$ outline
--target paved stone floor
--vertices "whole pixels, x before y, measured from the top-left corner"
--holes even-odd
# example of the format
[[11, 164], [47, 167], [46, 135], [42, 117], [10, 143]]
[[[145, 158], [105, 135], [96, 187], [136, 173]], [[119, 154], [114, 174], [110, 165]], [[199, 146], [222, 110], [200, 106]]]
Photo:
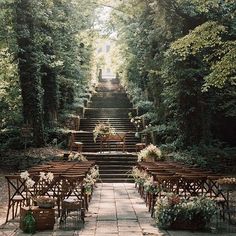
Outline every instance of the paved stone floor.
[[[89, 206], [89, 210], [86, 214], [84, 229], [79, 230], [63, 231], [58, 228], [56, 223], [54, 230], [38, 232], [34, 236], [110, 236], [142, 236], [140, 235], [159, 236], [163, 235], [170, 236], [189, 236], [193, 235], [206, 236], [213, 233], [200, 233], [184, 231], [161, 231], [157, 228], [156, 228], [154, 220], [151, 218], [143, 199], [142, 200], [134, 187], [134, 184], [126, 183], [105, 183], [101, 184], [98, 184], [95, 190]], [[0, 228], [0, 236], [19, 236], [30, 235], [22, 233], [22, 231], [18, 229], [19, 225], [19, 220], [14, 222], [10, 222]], [[217, 235], [236, 235], [236, 233], [229, 234], [219, 233]]]

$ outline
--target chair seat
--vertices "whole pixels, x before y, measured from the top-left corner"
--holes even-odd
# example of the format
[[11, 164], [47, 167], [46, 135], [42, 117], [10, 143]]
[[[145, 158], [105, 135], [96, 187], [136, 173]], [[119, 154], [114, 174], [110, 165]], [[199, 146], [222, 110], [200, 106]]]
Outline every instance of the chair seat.
[[80, 202], [80, 199], [79, 201], [77, 197], [70, 197], [68, 198], [63, 200], [63, 202], [69, 203], [73, 203]]
[[15, 195], [12, 199], [12, 200], [17, 201], [23, 201], [25, 199], [20, 195]]

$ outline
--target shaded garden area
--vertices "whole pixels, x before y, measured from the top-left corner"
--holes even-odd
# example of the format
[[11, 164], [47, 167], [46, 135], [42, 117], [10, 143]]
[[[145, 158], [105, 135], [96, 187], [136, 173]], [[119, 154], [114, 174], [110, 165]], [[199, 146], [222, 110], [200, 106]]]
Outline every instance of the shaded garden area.
[[[230, 210], [227, 197], [218, 180], [226, 177], [230, 178], [230, 184], [235, 185], [236, 157], [236, 79], [236, 24], [235, 17], [236, 5], [234, 0], [124, 0], [120, 1], [104, 0], [2, 0], [0, 4], [0, 168], [0, 188], [8, 189], [3, 177], [14, 172], [19, 178], [19, 171], [27, 170], [39, 166], [48, 172], [54, 171], [55, 162], [79, 162], [79, 168], [74, 170], [72, 165], [62, 173], [55, 171], [55, 179], [59, 179], [56, 188], [63, 192], [61, 186], [70, 181], [61, 176], [71, 169], [71, 175], [80, 173], [86, 179], [92, 166], [79, 173], [87, 158], [91, 163], [101, 165], [101, 181], [116, 177], [119, 181], [130, 178], [131, 166], [135, 163], [138, 169], [134, 169], [133, 176], [141, 196], [146, 202], [153, 217], [155, 203], [149, 201], [158, 201], [158, 197], [163, 197], [162, 185], [182, 198], [178, 192], [192, 196], [212, 194], [209, 183], [214, 185], [214, 198], [223, 197], [224, 203], [220, 213]], [[185, 189], [187, 181], [186, 172], [199, 177], [199, 169], [204, 178], [203, 185], [197, 184], [195, 193]], [[161, 178], [158, 174], [172, 175], [172, 171], [177, 179], [172, 189], [165, 181], [158, 182]], [[0, 211], [6, 213], [5, 205], [8, 195], [4, 193], [0, 198]], [[148, 149], [153, 149], [159, 153], [155, 158], [152, 154], [151, 160], [145, 160]], [[66, 159], [70, 154], [75, 155], [85, 155], [86, 159], [80, 160]], [[167, 161], [168, 173], [162, 173], [160, 161]], [[79, 188], [82, 193], [87, 183], [82, 181]], [[148, 182], [151, 193], [145, 190], [144, 182]], [[174, 202], [176, 196], [171, 196], [166, 200]], [[52, 186], [46, 184], [46, 194]], [[57, 205], [62, 208], [62, 198]], [[103, 124], [108, 131], [102, 131]], [[34, 172], [35, 178], [40, 172]], [[31, 191], [23, 189], [27, 194]], [[90, 186], [95, 187], [95, 181]], [[220, 219], [227, 218], [223, 215]]]

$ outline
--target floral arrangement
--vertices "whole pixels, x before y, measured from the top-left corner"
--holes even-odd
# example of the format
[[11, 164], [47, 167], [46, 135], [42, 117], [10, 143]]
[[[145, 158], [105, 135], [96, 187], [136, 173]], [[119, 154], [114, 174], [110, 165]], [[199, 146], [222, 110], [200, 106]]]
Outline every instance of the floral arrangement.
[[77, 161], [81, 162], [88, 161], [85, 156], [80, 153], [76, 152], [71, 152], [68, 157], [68, 161]]
[[131, 112], [129, 112], [128, 115], [131, 123], [135, 126], [136, 130], [135, 137], [139, 138], [139, 133], [138, 133], [142, 123], [142, 121], [141, 117], [137, 116], [133, 117]]
[[21, 179], [25, 180], [25, 183], [28, 188], [30, 188], [34, 186], [35, 183], [36, 182], [29, 177], [30, 176], [28, 172], [29, 171], [23, 171], [25, 172], [21, 172], [20, 175]]
[[141, 126], [142, 121], [141, 117], [137, 116], [133, 117], [131, 112], [129, 113], [128, 114], [131, 124], [132, 122], [136, 128], [137, 132]]
[[236, 178], [230, 177], [225, 177], [220, 179], [217, 181], [217, 182], [222, 185], [225, 184], [233, 184], [231, 185], [236, 184]]
[[182, 200], [176, 195], [168, 192], [164, 198], [158, 198], [156, 202], [155, 209], [155, 216], [156, 222], [159, 227], [167, 229], [167, 228], [184, 227], [184, 224], [189, 224], [192, 228], [190, 229], [198, 229], [194, 227], [204, 228], [206, 225], [206, 223], [210, 223], [211, 219], [217, 214], [218, 210], [216, 203], [212, 200], [208, 198], [204, 197], [197, 197], [190, 200]]
[[[35, 181], [31, 179], [29, 174], [28, 171], [25, 171], [20, 173], [20, 177], [25, 180], [25, 183], [28, 188], [30, 188], [34, 186], [35, 182]], [[42, 172], [40, 172], [40, 181], [44, 181], [48, 183], [51, 183], [54, 177], [53, 173], [49, 172], [48, 173]]]
[[35, 201], [38, 206], [44, 208], [50, 208], [54, 207], [55, 203], [55, 199], [51, 198], [47, 196], [38, 196], [34, 198], [33, 201]]
[[86, 178], [84, 178], [83, 183], [83, 185], [85, 192], [87, 195], [91, 195], [92, 194], [92, 190], [94, 185], [98, 179], [99, 177], [99, 167], [96, 165], [94, 166], [90, 169], [90, 173], [86, 175]]
[[142, 171], [137, 168], [138, 167], [133, 167], [131, 174], [132, 178], [133, 177], [136, 184], [144, 185], [144, 183], [148, 177], [148, 176], [147, 172], [142, 170]]
[[164, 156], [162, 156], [161, 150], [152, 144], [149, 145], [145, 148], [139, 152], [138, 156], [138, 160], [139, 162], [142, 161], [151, 161], [160, 160], [164, 160]]
[[143, 187], [144, 185], [144, 191], [146, 192], [153, 193], [157, 193], [158, 191], [158, 189], [154, 182], [153, 177], [154, 176], [150, 176], [148, 175], [144, 181]]
[[96, 142], [96, 139], [100, 136], [105, 136], [111, 134], [115, 134], [115, 130], [111, 125], [109, 122], [103, 123], [105, 122], [99, 122], [95, 127], [93, 131], [94, 142]]

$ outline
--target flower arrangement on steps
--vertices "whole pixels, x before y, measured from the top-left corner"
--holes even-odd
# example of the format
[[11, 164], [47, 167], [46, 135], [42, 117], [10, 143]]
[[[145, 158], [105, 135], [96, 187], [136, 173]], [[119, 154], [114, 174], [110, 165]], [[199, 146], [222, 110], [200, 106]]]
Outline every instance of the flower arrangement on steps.
[[155, 217], [157, 225], [161, 228], [166, 229], [171, 229], [194, 230], [200, 230], [204, 229], [209, 226], [212, 220], [218, 213], [218, 208], [215, 202], [211, 199], [204, 197], [196, 197], [189, 200], [184, 199], [180, 199], [179, 196], [172, 193], [167, 193], [165, 197], [159, 198], [157, 199], [155, 207]]
[[143, 161], [149, 162], [158, 161], [164, 161], [165, 159], [165, 158], [162, 154], [160, 149], [154, 145], [152, 144], [149, 145], [145, 148], [140, 151], [138, 155], [138, 162]]
[[67, 160], [70, 161], [74, 161], [83, 162], [88, 161], [86, 157], [82, 154], [77, 152], [71, 152], [68, 157]]
[[109, 122], [99, 122], [95, 127], [93, 131], [93, 136], [95, 144], [97, 139], [100, 135], [101, 136], [103, 137], [111, 134], [115, 134], [116, 133], [114, 128], [113, 128]]

